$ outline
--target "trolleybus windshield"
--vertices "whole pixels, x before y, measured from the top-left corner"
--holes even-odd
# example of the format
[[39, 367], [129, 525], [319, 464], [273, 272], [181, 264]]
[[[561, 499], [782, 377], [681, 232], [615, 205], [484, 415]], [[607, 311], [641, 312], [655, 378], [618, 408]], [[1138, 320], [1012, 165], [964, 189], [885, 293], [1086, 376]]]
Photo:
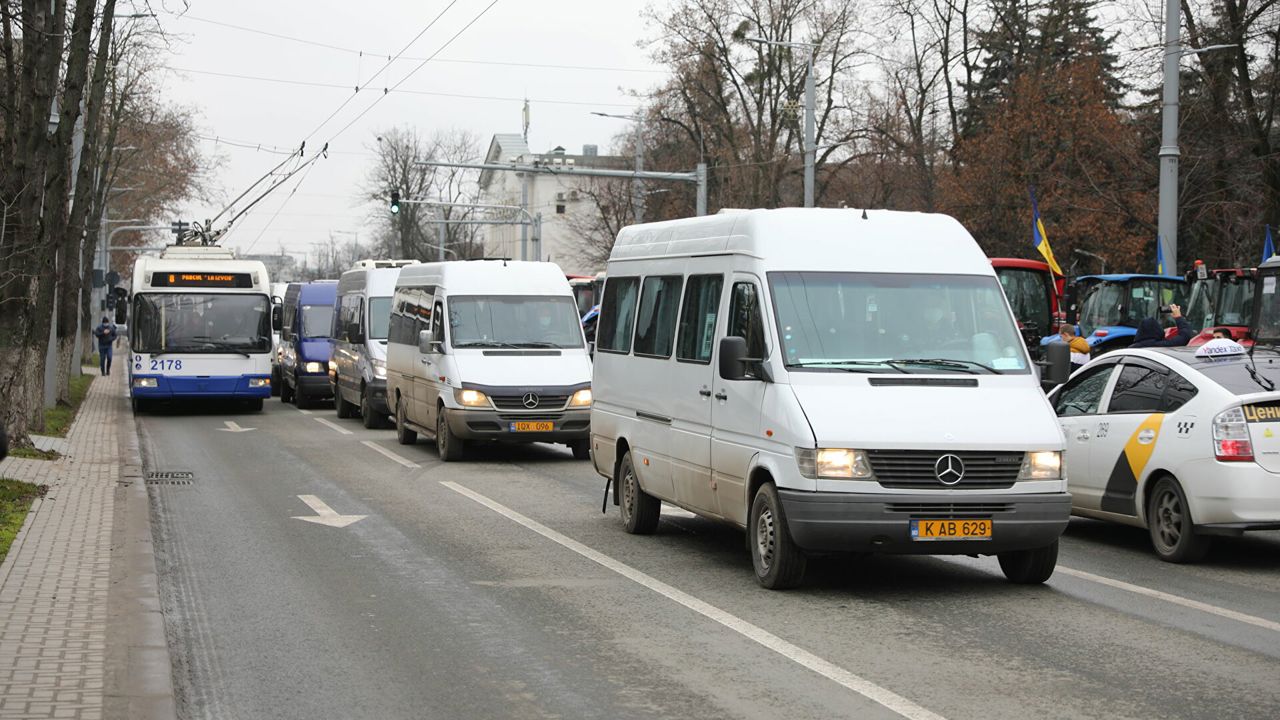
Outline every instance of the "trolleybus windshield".
[[269, 352], [271, 348], [270, 303], [266, 295], [233, 294], [166, 293], [162, 294], [140, 294], [136, 297], [132, 342], [134, 351], [144, 353], [180, 352], [184, 353]]

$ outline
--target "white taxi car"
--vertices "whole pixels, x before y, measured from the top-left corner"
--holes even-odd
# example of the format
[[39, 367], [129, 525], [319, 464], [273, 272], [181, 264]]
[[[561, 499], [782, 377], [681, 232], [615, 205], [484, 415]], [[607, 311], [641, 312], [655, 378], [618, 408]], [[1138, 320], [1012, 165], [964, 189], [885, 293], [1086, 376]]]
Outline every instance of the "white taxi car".
[[1067, 441], [1065, 463], [1073, 514], [1148, 528], [1156, 553], [1167, 562], [1192, 562], [1203, 557], [1214, 535], [1238, 535], [1247, 530], [1280, 529], [1280, 351], [1259, 346], [1252, 354], [1232, 340], [1215, 340], [1196, 348], [1125, 349], [1106, 354], [1081, 369], [1049, 395]]

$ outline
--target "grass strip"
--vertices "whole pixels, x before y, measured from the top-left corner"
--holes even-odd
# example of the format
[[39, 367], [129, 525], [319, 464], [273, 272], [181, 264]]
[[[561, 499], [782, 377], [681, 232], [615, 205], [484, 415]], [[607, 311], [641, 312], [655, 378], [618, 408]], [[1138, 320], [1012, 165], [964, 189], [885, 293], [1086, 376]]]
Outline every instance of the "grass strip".
[[71, 401], [70, 405], [60, 405], [45, 410], [45, 430], [40, 434], [60, 437], [66, 437], [73, 421], [88, 392], [90, 386], [96, 376], [90, 375], [80, 375], [70, 379], [70, 385]]
[[10, 448], [9, 457], [36, 460], [56, 460], [60, 458], [61, 454], [52, 450], [46, 451], [33, 447]]
[[8, 479], [0, 478], [0, 563], [4, 560], [12, 543], [23, 524], [25, 518], [35, 498], [42, 496], [47, 489], [46, 487]]

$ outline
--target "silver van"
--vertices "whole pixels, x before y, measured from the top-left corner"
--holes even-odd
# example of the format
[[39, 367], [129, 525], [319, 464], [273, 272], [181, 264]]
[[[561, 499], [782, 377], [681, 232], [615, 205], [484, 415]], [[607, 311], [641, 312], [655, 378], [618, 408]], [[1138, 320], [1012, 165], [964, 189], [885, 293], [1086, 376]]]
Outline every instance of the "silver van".
[[386, 399], [386, 357], [391, 303], [400, 269], [407, 265], [417, 264], [416, 260], [360, 260], [339, 279], [333, 335], [333, 351], [330, 369], [330, 376], [337, 415], [341, 418], [360, 416], [366, 428], [386, 427], [390, 412]]

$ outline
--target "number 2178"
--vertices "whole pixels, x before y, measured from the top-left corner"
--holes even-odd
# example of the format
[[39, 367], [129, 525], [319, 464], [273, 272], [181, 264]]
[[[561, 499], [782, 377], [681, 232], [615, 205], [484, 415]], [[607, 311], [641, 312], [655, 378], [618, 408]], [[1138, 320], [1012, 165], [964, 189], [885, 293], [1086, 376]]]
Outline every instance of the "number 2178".
[[181, 370], [183, 366], [181, 359], [150, 359], [150, 371], [165, 370]]

